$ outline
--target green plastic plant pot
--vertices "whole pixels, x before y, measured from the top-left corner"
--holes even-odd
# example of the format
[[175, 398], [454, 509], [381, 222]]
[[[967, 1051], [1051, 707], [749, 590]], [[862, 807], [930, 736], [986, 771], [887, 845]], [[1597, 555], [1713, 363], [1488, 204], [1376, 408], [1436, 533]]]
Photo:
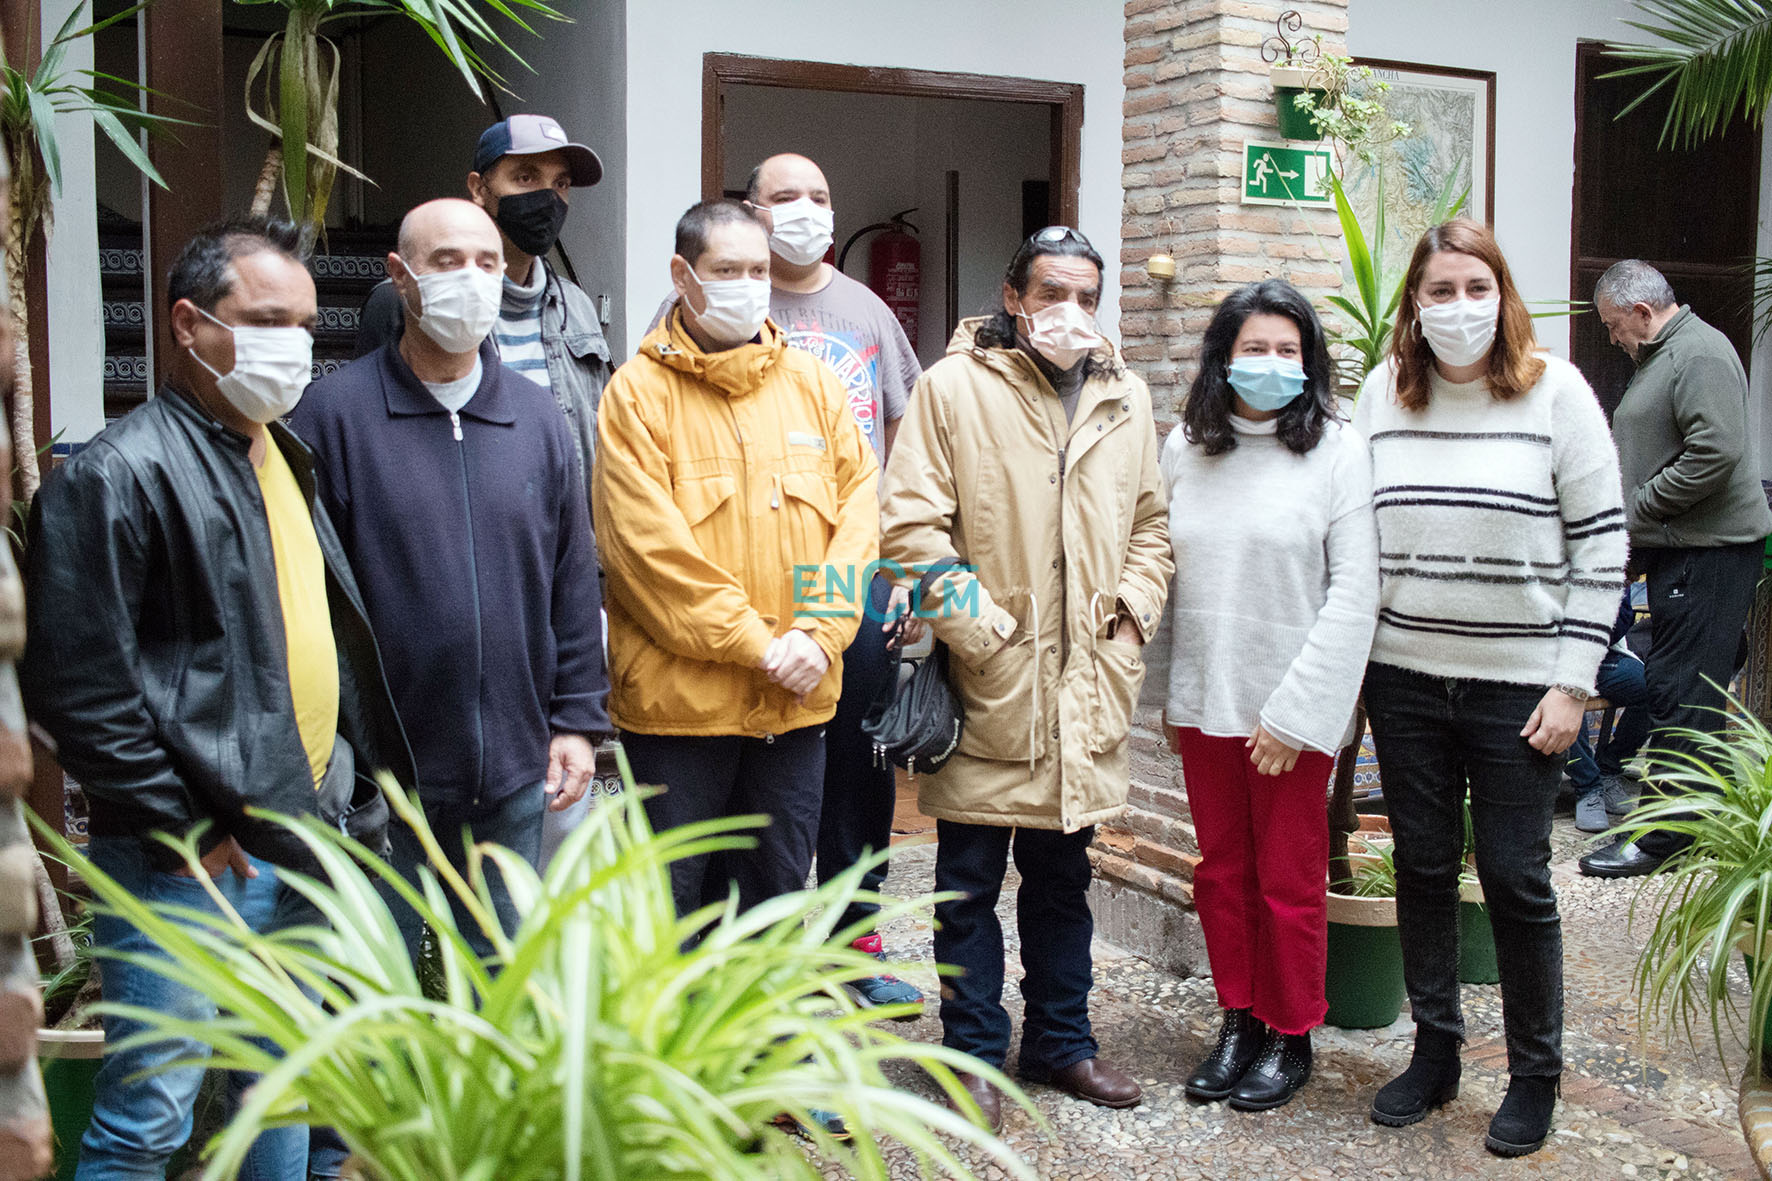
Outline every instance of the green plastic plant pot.
[[1499, 973], [1492, 927], [1485, 905], [1480, 901], [1460, 900], [1460, 946], [1458, 978], [1461, 983], [1485, 985], [1499, 983]]
[[102, 1061], [104, 1046], [102, 1031], [66, 1030], [38, 1030], [38, 1052], [54, 1137], [56, 1169], [52, 1176], [58, 1181], [72, 1181], [78, 1164], [80, 1140], [91, 1120], [94, 1098], [94, 1082]]
[[1391, 898], [1356, 898], [1332, 893], [1328, 895], [1329, 910], [1326, 988], [1328, 1007], [1325, 1023], [1341, 1028], [1362, 1029], [1388, 1026], [1399, 1017], [1405, 997], [1401, 946], [1395, 920], [1395, 900]]
[[[1308, 112], [1299, 109], [1295, 101], [1298, 95], [1305, 93], [1307, 88], [1284, 86], [1275, 86], [1275, 98], [1279, 132], [1282, 138], [1293, 140], [1317, 140], [1321, 138]], [[1321, 101], [1326, 92], [1319, 88], [1308, 88]]]

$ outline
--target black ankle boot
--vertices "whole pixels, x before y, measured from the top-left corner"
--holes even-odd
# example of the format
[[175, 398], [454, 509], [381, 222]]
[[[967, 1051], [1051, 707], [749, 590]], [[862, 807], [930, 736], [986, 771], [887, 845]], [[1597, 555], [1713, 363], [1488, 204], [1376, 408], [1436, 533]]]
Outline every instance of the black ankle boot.
[[1227, 1097], [1239, 1079], [1260, 1054], [1267, 1027], [1252, 1016], [1251, 1009], [1226, 1009], [1216, 1044], [1209, 1056], [1195, 1069], [1185, 1084], [1186, 1093], [1193, 1098], [1204, 1101], [1216, 1101]]
[[1282, 1034], [1270, 1028], [1260, 1055], [1239, 1080], [1229, 1096], [1228, 1105], [1240, 1111], [1260, 1111], [1279, 1107], [1287, 1103], [1309, 1078], [1312, 1062], [1310, 1033], [1295, 1035]]
[[1512, 1075], [1502, 1105], [1490, 1122], [1485, 1144], [1490, 1151], [1503, 1157], [1518, 1157], [1538, 1151], [1548, 1136], [1561, 1076]]
[[1460, 1038], [1438, 1031], [1418, 1028], [1411, 1063], [1404, 1072], [1381, 1088], [1374, 1100], [1370, 1113], [1372, 1122], [1391, 1127], [1402, 1127], [1418, 1122], [1432, 1109], [1446, 1104], [1457, 1096], [1461, 1068], [1459, 1058]]

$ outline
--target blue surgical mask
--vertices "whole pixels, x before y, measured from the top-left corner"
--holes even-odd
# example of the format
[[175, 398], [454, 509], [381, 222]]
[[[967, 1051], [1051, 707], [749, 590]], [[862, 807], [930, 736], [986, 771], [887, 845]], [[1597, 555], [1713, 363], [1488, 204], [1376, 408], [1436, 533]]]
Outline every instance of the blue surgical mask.
[[1302, 395], [1306, 380], [1302, 365], [1291, 359], [1271, 354], [1236, 358], [1228, 367], [1228, 380], [1234, 391], [1253, 409], [1259, 412], [1278, 411]]

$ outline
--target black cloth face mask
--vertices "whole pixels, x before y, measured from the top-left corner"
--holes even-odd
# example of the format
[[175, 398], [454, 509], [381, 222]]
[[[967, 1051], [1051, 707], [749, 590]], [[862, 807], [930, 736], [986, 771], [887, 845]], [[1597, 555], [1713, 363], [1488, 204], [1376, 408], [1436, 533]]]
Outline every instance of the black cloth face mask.
[[532, 256], [543, 256], [553, 247], [559, 236], [568, 208], [566, 201], [551, 188], [503, 196], [499, 199], [495, 221], [499, 228], [520, 251]]

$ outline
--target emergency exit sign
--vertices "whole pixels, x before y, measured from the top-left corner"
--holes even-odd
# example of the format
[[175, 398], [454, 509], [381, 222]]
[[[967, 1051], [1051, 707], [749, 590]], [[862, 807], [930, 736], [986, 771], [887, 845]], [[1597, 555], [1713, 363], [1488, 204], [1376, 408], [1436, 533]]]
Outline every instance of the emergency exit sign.
[[1332, 199], [1328, 183], [1330, 152], [1325, 148], [1301, 147], [1291, 144], [1250, 141], [1244, 144], [1242, 204], [1330, 206]]

